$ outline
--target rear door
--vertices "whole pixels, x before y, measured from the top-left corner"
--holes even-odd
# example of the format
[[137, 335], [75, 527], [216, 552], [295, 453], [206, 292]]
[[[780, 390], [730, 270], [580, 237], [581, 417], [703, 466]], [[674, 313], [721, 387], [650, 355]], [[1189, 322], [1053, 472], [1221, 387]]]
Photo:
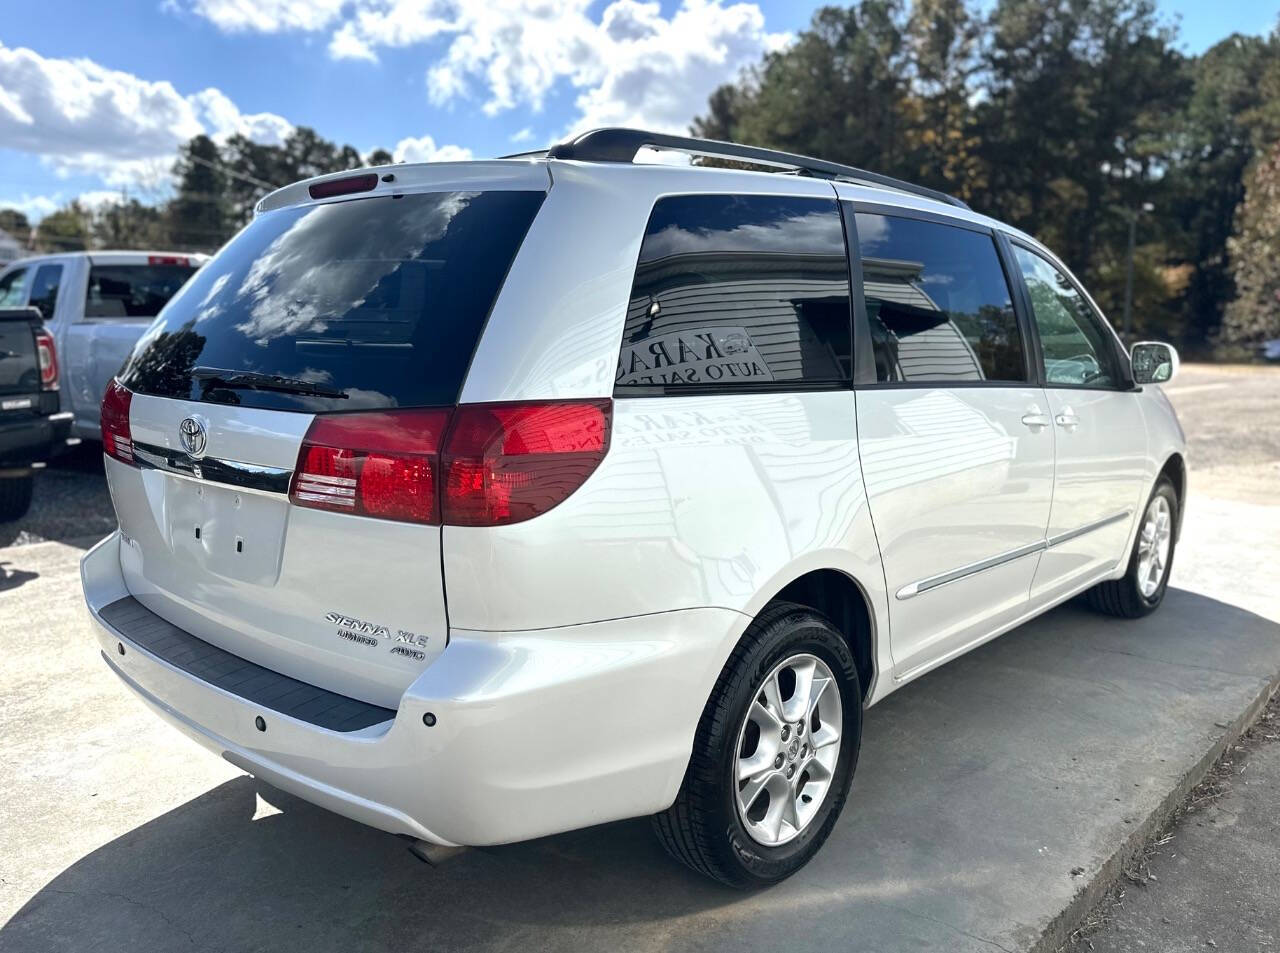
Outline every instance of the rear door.
[[1056, 476], [1047, 547], [1034, 580], [1033, 600], [1049, 599], [1115, 568], [1127, 555], [1127, 542], [1146, 482], [1147, 452], [1145, 423], [1119, 343], [1103, 319], [1065, 269], [1025, 243], [1010, 242], [1036, 328], [1042, 369], [1056, 440]]
[[[349, 501], [369, 479], [390, 480], [399, 461], [376, 468], [309, 476], [301, 505], [290, 502], [289, 489], [305, 436], [318, 417], [332, 415], [374, 442], [353, 449], [374, 451], [393, 413], [397, 440], [429, 440], [404, 409], [453, 405], [489, 308], [542, 198], [526, 178], [496, 189], [398, 194], [284, 208], [262, 214], [195, 276], [139, 342], [121, 373], [132, 440], [107, 465], [123, 538], [122, 563], [127, 587], [147, 608], [207, 641], [268, 668], [388, 708], [447, 642], [439, 526], [356, 513]], [[351, 463], [353, 446], [343, 444], [327, 460]], [[262, 384], [271, 375], [294, 382]]]
[[870, 344], [875, 368], [860, 367], [857, 404], [859, 442], [864, 475], [890, 599], [893, 656], [897, 675], [903, 678], [960, 651], [1026, 612], [1029, 591], [1048, 523], [1053, 483], [1054, 439], [1044, 393], [1034, 381], [1025, 332], [1013, 308], [1011, 289], [991, 229], [901, 210], [857, 206], [855, 222], [863, 302], [859, 343]]

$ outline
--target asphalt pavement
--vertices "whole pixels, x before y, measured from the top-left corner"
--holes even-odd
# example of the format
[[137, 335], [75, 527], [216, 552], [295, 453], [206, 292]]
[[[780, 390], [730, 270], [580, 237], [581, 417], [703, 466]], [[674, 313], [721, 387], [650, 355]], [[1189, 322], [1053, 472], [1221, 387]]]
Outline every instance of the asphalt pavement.
[[[1170, 389], [1192, 443], [1192, 497], [1167, 604], [1151, 618], [1128, 623], [1098, 616], [1077, 604], [1066, 605], [907, 686], [868, 713], [860, 766], [846, 811], [824, 850], [798, 876], [767, 892], [737, 893], [704, 881], [668, 861], [640, 819], [516, 845], [458, 852], [434, 867], [420, 862], [401, 841], [334, 816], [255, 781], [158, 722], [109, 675], [90, 639], [79, 597], [77, 558], [110, 519], [109, 507], [92, 513], [84, 535], [56, 514], [86, 501], [58, 501], [57, 475], [37, 492], [54, 497], [0, 552], [0, 644], [6, 653], [0, 683], [0, 950], [526, 950], [875, 950], [1055, 950], [1117, 879], [1268, 700], [1280, 671], [1280, 599], [1274, 567], [1280, 554], [1280, 508], [1270, 502], [1280, 476], [1280, 371], [1190, 368]], [[104, 492], [87, 460], [61, 486], [91, 496]], [[1273, 786], [1256, 814], [1280, 813]]]

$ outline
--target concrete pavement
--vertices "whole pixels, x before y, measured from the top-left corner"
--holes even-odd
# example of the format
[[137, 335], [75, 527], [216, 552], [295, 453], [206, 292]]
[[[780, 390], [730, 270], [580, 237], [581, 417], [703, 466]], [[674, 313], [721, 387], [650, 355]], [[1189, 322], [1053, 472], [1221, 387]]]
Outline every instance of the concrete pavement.
[[1195, 471], [1194, 493], [1167, 603], [1154, 617], [1130, 623], [1107, 619], [1074, 604], [1063, 607], [922, 678], [868, 712], [859, 769], [845, 814], [823, 852], [800, 874], [770, 891], [742, 895], [705, 882], [667, 860], [642, 821], [623, 822], [525, 844], [459, 853], [435, 868], [422, 864], [396, 839], [345, 821], [257, 783], [160, 724], [109, 675], [87, 636], [80, 609], [75, 545], [53, 542], [0, 549], [0, 644], [6, 649], [0, 684], [0, 950], [492, 950], [523, 949], [647, 951], [816, 949], [956, 951], [1054, 949], [1161, 820], [1265, 700], [1280, 669], [1280, 596], [1273, 567], [1280, 553], [1280, 508], [1259, 504], [1257, 491], [1211, 495]]

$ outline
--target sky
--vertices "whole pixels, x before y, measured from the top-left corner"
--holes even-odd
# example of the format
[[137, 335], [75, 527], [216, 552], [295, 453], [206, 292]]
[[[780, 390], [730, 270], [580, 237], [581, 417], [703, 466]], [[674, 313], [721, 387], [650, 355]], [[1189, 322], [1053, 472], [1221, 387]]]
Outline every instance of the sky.
[[[36, 220], [77, 195], [94, 204], [126, 193], [150, 202], [164, 198], [171, 186], [170, 170], [178, 145], [200, 131], [221, 139], [241, 131], [262, 142], [278, 142], [295, 125], [309, 125], [325, 137], [367, 152], [379, 147], [392, 150], [398, 160], [421, 161], [494, 156], [543, 146], [577, 130], [600, 125], [634, 125], [681, 132], [705, 107], [709, 93], [806, 26], [817, 3], [774, 0], [206, 0], [0, 0], [0, 74], [0, 207], [17, 207]], [[1182, 49], [1196, 54], [1232, 32], [1267, 33], [1276, 25], [1280, 0], [1158, 0], [1162, 15], [1180, 20]]]

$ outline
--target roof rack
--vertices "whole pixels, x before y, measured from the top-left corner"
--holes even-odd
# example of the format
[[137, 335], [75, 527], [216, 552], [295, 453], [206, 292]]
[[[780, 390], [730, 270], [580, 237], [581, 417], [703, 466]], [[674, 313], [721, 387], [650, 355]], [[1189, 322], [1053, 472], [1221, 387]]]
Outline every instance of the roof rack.
[[692, 155], [730, 159], [795, 171], [801, 174], [828, 179], [862, 183], [912, 194], [965, 209], [970, 207], [962, 200], [943, 192], [878, 173], [797, 154], [721, 141], [680, 136], [619, 127], [592, 130], [549, 148], [544, 154], [550, 159], [569, 159], [586, 161], [631, 163], [641, 148], [647, 147], [683, 152]]

